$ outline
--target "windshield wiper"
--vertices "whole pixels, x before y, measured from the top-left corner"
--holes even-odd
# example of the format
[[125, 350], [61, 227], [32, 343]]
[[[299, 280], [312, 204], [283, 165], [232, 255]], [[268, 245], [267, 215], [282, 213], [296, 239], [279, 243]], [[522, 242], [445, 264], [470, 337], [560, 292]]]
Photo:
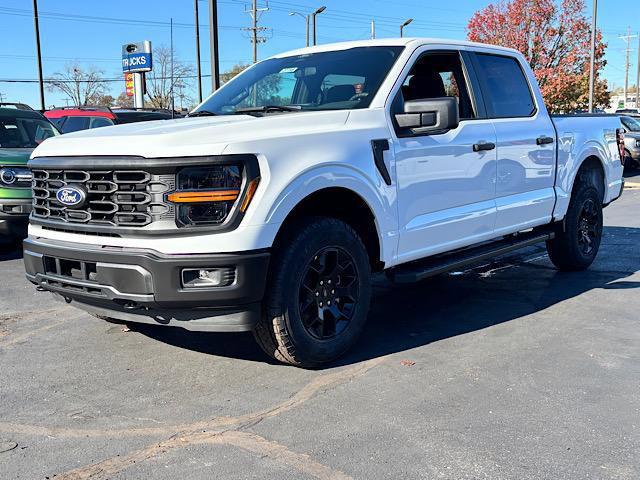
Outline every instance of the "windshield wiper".
[[201, 110], [193, 112], [192, 112], [187, 115], [187, 117], [196, 117], [213, 116], [217, 116], [218, 114], [214, 112], [206, 110]]
[[235, 110], [234, 114], [247, 114], [256, 113], [279, 112], [290, 112], [301, 111], [302, 107], [298, 105], [296, 106], [290, 106], [268, 105], [263, 106], [243, 108]]

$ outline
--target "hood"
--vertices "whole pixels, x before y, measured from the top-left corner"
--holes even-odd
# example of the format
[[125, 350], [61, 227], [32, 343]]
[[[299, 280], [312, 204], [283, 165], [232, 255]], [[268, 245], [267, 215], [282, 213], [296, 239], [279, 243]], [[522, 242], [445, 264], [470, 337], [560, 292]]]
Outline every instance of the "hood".
[[319, 133], [341, 128], [349, 117], [349, 111], [323, 111], [321, 112], [298, 112], [271, 114], [261, 117], [246, 115], [227, 115], [212, 117], [190, 117], [172, 120], [164, 120], [127, 124], [81, 131], [50, 138], [35, 150], [32, 157], [55, 156], [137, 156], [152, 158], [209, 155], [221, 155], [228, 145], [233, 143], [303, 134]]
[[0, 148], [0, 165], [26, 165], [34, 148]]

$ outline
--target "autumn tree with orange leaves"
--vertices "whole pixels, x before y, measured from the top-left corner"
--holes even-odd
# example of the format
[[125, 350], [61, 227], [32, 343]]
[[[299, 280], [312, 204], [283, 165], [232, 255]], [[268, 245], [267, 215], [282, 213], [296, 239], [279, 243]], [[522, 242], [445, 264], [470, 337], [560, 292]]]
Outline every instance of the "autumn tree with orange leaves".
[[[475, 13], [468, 24], [468, 38], [473, 41], [510, 47], [520, 51], [528, 60], [536, 76], [548, 108], [554, 112], [566, 112], [588, 108], [591, 28], [590, 20], [585, 16], [585, 0], [562, 0], [558, 3], [554, 0], [511, 0], [504, 2], [494, 3]], [[596, 33], [596, 77], [594, 97], [594, 106], [607, 107], [609, 103], [606, 80], [600, 78], [599, 73], [607, 63], [604, 57], [606, 45], [602, 40], [601, 32]]]

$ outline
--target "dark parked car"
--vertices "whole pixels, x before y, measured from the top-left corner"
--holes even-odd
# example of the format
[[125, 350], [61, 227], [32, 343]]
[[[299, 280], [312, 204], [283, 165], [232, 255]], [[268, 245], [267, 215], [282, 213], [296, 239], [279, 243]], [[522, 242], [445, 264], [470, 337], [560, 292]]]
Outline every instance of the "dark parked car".
[[182, 115], [174, 111], [172, 115], [171, 110], [146, 108], [141, 109], [129, 108], [115, 108], [111, 110], [115, 116], [116, 120], [116, 123], [121, 124], [157, 120], [166, 120], [174, 118], [182, 118]]
[[23, 104], [13, 103], [0, 103], [0, 244], [11, 243], [26, 235], [28, 219], [31, 208], [31, 188], [32, 176], [26, 165], [33, 150], [41, 143], [48, 138], [59, 134], [55, 127], [40, 113]]
[[620, 117], [623, 126], [625, 131], [624, 133], [625, 153], [625, 167], [632, 169], [640, 168], [640, 119], [626, 115]]
[[171, 110], [148, 108], [113, 108], [93, 106], [81, 106], [79, 107], [66, 107], [56, 108], [45, 112], [44, 115], [51, 121], [64, 133], [115, 125], [156, 120], [166, 120], [174, 118], [180, 118], [182, 115], [176, 112], [172, 114]]

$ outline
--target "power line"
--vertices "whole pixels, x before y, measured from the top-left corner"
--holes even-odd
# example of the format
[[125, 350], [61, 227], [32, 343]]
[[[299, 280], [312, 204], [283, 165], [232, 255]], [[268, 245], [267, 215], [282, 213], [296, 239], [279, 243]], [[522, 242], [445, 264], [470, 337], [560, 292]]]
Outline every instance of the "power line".
[[[44, 79], [43, 83], [49, 84], [58, 83], [101, 83], [124, 82], [124, 77], [120, 78], [107, 78], [95, 80], [68, 80], [48, 79]], [[39, 79], [4, 79], [0, 78], [0, 83], [38, 83]], [[180, 77], [182, 79], [193, 79], [198, 77], [195, 75], [185, 75]], [[171, 80], [170, 76], [159, 76], [154, 79], [161, 80]], [[211, 77], [211, 74], [203, 74], [202, 77]]]

